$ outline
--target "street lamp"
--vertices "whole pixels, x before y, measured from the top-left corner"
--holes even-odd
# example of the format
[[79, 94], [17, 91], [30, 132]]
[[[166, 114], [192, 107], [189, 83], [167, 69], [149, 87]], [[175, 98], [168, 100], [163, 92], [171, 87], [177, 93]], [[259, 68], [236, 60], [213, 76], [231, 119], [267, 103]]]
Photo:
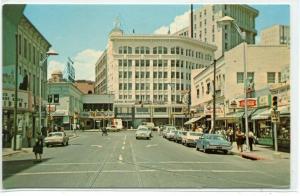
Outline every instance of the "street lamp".
[[42, 83], [41, 74], [41, 70], [43, 65], [50, 55], [51, 56], [58, 55], [58, 53], [51, 49], [46, 53], [46, 55], [39, 63], [39, 83], [40, 81], [39, 88], [39, 131], [41, 131], [42, 124], [41, 113], [42, 97], [41, 89]]
[[171, 112], [170, 116], [172, 116], [170, 117], [171, 121], [172, 126], [173, 124], [173, 115], [172, 117], [173, 114], [172, 100], [172, 89], [174, 85], [173, 83], [167, 83], [169, 87], [170, 85], [171, 91]]
[[243, 54], [244, 72], [244, 101], [245, 119], [245, 123], [246, 141], [247, 149], [245, 150], [249, 151], [249, 147], [248, 132], [248, 117], [247, 98], [247, 74], [246, 55], [246, 32], [242, 32], [240, 28], [232, 17], [228, 16], [225, 16], [217, 21], [217, 24], [221, 26], [233, 24], [233, 25], [241, 37], [243, 41]]

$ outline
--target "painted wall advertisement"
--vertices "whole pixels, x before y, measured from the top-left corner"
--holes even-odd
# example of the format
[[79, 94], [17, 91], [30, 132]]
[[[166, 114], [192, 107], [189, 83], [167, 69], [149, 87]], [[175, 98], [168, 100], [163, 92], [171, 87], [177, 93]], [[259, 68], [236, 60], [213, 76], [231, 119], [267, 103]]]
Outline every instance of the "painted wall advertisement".
[[[245, 107], [245, 99], [241, 98], [237, 99], [234, 99], [229, 102], [229, 108], [234, 109], [241, 109]], [[257, 98], [247, 98], [247, 107], [252, 108], [256, 108], [257, 106]]]
[[[2, 104], [3, 108], [7, 108], [12, 109], [14, 108], [15, 94], [13, 90], [3, 90], [2, 95], [2, 100], [3, 100]], [[27, 110], [29, 109], [28, 98], [28, 94], [29, 93], [25, 92], [18, 91], [18, 108], [21, 109]]]

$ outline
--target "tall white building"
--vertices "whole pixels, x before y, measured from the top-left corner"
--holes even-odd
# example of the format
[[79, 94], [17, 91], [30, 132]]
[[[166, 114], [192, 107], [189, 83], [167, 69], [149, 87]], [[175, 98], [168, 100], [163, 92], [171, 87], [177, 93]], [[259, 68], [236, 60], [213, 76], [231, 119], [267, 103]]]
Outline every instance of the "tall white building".
[[235, 21], [242, 31], [246, 33], [246, 40], [248, 44], [255, 44], [255, 37], [257, 34], [255, 27], [255, 19], [259, 14], [258, 10], [255, 9], [250, 6], [246, 5], [224, 4], [217, 4], [213, 5], [206, 5], [197, 10], [193, 11], [193, 26], [191, 30], [191, 24], [188, 24], [190, 28], [185, 28], [173, 34], [178, 35], [185, 36], [193, 34], [193, 38], [209, 44], [215, 45], [217, 46], [217, 50], [214, 57], [218, 58], [223, 55], [225, 51], [227, 51], [241, 43], [242, 41], [241, 37], [238, 33], [233, 25], [227, 25], [222, 28], [217, 25], [218, 20], [225, 16], [229, 16], [235, 19]]
[[196, 69], [203, 68], [211, 64], [214, 58], [215, 46], [196, 40], [186, 37], [170, 35], [125, 35], [119, 28], [115, 27], [110, 34], [107, 48], [96, 64], [95, 71], [96, 75], [95, 92], [101, 94], [107, 93], [115, 95], [116, 102], [149, 103], [158, 105], [169, 104], [182, 104], [182, 98], [190, 88], [191, 78], [191, 70]]

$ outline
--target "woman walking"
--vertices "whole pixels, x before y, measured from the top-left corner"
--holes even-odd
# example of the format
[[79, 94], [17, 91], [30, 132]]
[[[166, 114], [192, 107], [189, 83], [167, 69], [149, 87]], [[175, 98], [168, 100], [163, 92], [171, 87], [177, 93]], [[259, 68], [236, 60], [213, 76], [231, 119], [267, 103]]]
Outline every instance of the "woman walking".
[[38, 161], [38, 155], [39, 157], [39, 161], [42, 161], [43, 147], [43, 137], [39, 131], [38, 136], [35, 141], [35, 144], [33, 148], [33, 152], [35, 153], [35, 160]]
[[238, 152], [240, 149], [242, 153], [243, 151], [244, 136], [244, 133], [241, 132], [240, 128], [237, 128], [236, 137], [237, 146]]

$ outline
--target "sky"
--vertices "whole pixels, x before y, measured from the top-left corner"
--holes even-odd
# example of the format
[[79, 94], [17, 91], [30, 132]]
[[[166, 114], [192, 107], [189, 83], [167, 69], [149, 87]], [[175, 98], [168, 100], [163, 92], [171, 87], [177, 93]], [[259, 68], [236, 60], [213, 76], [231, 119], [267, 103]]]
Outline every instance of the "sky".
[[[58, 69], [63, 70], [69, 56], [74, 61], [75, 73], [76, 79], [80, 79], [95, 80], [94, 68], [97, 60], [105, 49], [107, 45], [108, 34], [112, 29], [116, 18], [120, 18], [121, 27], [125, 33], [130, 34], [134, 28], [136, 34], [162, 34], [167, 33], [169, 26], [172, 33], [189, 24], [189, 16], [190, 4], [164, 5], [94, 5], [71, 5], [46, 5], [28, 4], [25, 9], [24, 14], [51, 44], [53, 49], [60, 54], [54, 57], [50, 57], [48, 62], [48, 79], [53, 70]], [[256, 28], [259, 36], [260, 31], [275, 24], [279, 24], [290, 25], [290, 10], [288, 5], [250, 5], [259, 11], [259, 15], [256, 19]], [[196, 9], [202, 6], [194, 4], [194, 8]], [[280, 12], [280, 17], [277, 16]]]

